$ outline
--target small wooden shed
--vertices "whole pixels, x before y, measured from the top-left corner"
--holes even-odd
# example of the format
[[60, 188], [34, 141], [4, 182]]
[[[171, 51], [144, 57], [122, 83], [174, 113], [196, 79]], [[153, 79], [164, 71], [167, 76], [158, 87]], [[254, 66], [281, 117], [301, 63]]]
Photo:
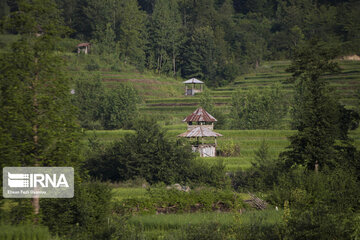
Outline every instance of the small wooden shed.
[[194, 93], [202, 92], [203, 90], [203, 88], [204, 82], [201, 81], [195, 78], [192, 78], [183, 82], [185, 85], [185, 95], [192, 96], [196, 94]]
[[[213, 123], [217, 121], [216, 119], [202, 108], [198, 108], [190, 115], [185, 118], [182, 122], [187, 122], [187, 131], [177, 136], [197, 140], [192, 143], [192, 152], [199, 152], [200, 157], [216, 157], [216, 147], [217, 145], [216, 138], [222, 136], [222, 135], [213, 131]], [[213, 138], [215, 143], [207, 143], [203, 141], [206, 139], [210, 139]]]
[[77, 52], [79, 55], [82, 51], [84, 54], [88, 54], [90, 52], [91, 44], [92, 43], [81, 43], [77, 45]]

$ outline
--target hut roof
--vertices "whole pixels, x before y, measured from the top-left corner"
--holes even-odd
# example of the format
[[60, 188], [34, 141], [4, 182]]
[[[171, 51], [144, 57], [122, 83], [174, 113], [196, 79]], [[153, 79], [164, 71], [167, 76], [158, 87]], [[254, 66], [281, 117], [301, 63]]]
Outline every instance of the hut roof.
[[192, 78], [183, 82], [185, 84], [203, 84], [205, 83], [195, 78]]
[[182, 137], [190, 138], [195, 137], [218, 137], [223, 135], [215, 132], [214, 132], [207, 127], [203, 126], [199, 126], [197, 127], [192, 129], [187, 131], [188, 132], [183, 133], [177, 136]]
[[85, 47], [91, 45], [90, 43], [81, 43], [76, 46], [78, 47]]
[[192, 113], [192, 114], [186, 117], [183, 121], [184, 122], [216, 122], [217, 120], [211, 115], [202, 108], [201, 107], [197, 109]]

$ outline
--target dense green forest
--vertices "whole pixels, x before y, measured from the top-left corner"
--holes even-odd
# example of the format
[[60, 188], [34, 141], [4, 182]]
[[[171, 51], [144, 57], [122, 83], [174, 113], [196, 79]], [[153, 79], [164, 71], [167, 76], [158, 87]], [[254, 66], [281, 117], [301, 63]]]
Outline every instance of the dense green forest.
[[[265, 60], [276, 60], [289, 58], [293, 53], [292, 49], [305, 40], [317, 38], [337, 47], [340, 55], [359, 54], [360, 16], [360, 5], [358, 1], [321, 1], [305, 0], [297, 1], [257, 0], [253, 1], [237, 0], [112, 0], [105, 1], [94, 0], [67, 0], [57, 2], [66, 26], [72, 29], [70, 36], [81, 41], [93, 43], [93, 51], [100, 54], [111, 55], [124, 64], [132, 64], [141, 70], [145, 68], [158, 72], [185, 78], [195, 77], [205, 80], [208, 86], [221, 86], [234, 80], [236, 76], [258, 66]], [[3, 0], [1, 3], [2, 9], [0, 17], [6, 16], [12, 12], [17, 11], [17, 1]], [[9, 28], [10, 32], [16, 33], [16, 29]]]
[[[0, 239], [215, 239], [360, 239], [360, 65], [358, 61], [342, 60], [343, 56], [360, 54], [360, 1], [309, 0], [64, 0], [0, 0], [0, 166], [49, 166], [66, 166], [75, 168], [75, 194], [73, 198], [0, 199]], [[192, 140], [176, 137], [187, 129], [182, 120], [200, 106], [216, 117], [215, 130], [223, 135], [218, 141], [216, 157], [201, 157], [191, 150]], [[182, 81], [193, 76], [206, 82], [206, 91], [194, 96], [184, 96]], [[85, 42], [91, 43], [90, 54], [77, 53], [76, 45]], [[0, 184], [2, 191], [4, 175], [1, 171]]]

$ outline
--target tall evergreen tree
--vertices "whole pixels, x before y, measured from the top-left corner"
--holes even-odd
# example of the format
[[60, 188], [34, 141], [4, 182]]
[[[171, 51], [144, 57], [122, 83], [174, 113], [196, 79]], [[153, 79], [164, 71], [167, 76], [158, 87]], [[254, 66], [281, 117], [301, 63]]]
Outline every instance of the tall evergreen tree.
[[307, 43], [296, 51], [292, 64], [288, 70], [293, 73], [296, 89], [295, 101], [292, 114], [294, 120], [293, 125], [298, 132], [290, 138], [291, 143], [288, 151], [282, 154], [285, 158], [286, 164], [289, 167], [295, 164], [305, 165], [309, 169], [313, 169], [317, 166], [333, 166], [335, 154], [334, 144], [339, 135], [339, 129], [338, 129], [340, 114], [337, 99], [333, 97], [333, 92], [328, 86], [327, 82], [322, 76], [326, 73], [337, 71], [339, 66], [332, 59], [337, 55], [333, 50], [329, 48], [323, 43], [313, 40]]
[[[70, 91], [68, 78], [64, 74], [62, 70], [64, 66], [63, 59], [54, 50], [58, 38], [64, 31], [63, 23], [55, 4], [53, 0], [37, 0], [33, 1], [22, 1], [18, 3], [19, 11], [14, 13], [8, 20], [9, 25], [22, 35], [21, 39], [13, 45], [11, 53], [4, 54], [1, 58], [0, 65], [1, 72], [0, 91], [0, 155], [1, 166], [76, 166], [79, 159], [77, 148], [79, 141], [78, 127], [75, 121], [76, 115], [70, 101]], [[33, 202], [35, 213], [39, 213], [39, 199], [34, 197]]]
[[116, 29], [117, 35], [119, 36], [119, 40], [120, 60], [126, 63], [134, 64], [139, 68], [143, 68], [145, 61], [145, 48], [147, 41], [147, 34], [145, 25], [146, 21], [146, 17], [145, 12], [139, 9], [138, 4], [136, 0], [120, 0], [120, 8], [119, 23]]
[[155, 64], [157, 72], [169, 72], [172, 70], [174, 76], [176, 73], [176, 61], [179, 54], [179, 47], [181, 43], [182, 35], [181, 29], [182, 27], [180, 13], [178, 4], [176, 0], [156, 0], [152, 16], [151, 25], [151, 38], [152, 42], [151, 45]]

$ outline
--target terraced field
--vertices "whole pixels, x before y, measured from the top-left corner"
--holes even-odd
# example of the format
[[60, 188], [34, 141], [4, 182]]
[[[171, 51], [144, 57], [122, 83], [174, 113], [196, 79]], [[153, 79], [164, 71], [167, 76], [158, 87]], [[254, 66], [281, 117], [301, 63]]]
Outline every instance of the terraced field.
[[[169, 78], [153, 74], [102, 72], [101, 75], [104, 82], [107, 87], [112, 87], [121, 82], [126, 82], [133, 85], [139, 92], [144, 100], [140, 108], [141, 113], [157, 117], [160, 122], [168, 131], [169, 136], [174, 137], [186, 131], [186, 124], [181, 121], [197, 108], [200, 101], [200, 96], [189, 97], [183, 95], [183, 88], [182, 79]], [[294, 131], [288, 130], [215, 130], [225, 136], [218, 139], [218, 150], [225, 148], [230, 144], [235, 144], [239, 146], [240, 152], [239, 156], [225, 157], [205, 158], [210, 163], [214, 163], [218, 161], [223, 161], [227, 171], [235, 171], [239, 169], [245, 169], [250, 167], [255, 155], [254, 151], [258, 149], [263, 139], [268, 143], [270, 156], [275, 159], [289, 144], [288, 137], [294, 133]], [[276, 83], [280, 83], [283, 87], [283, 89], [290, 97], [293, 93], [293, 85], [288, 83], [287, 80], [291, 75], [284, 70], [289, 66], [289, 61], [275, 61], [265, 63], [260, 67], [256, 73], [240, 76], [230, 85], [220, 88], [211, 90], [211, 94], [216, 108], [220, 108], [225, 113], [230, 111], [232, 94], [239, 89], [246, 91], [252, 88], [258, 88], [270, 86]], [[340, 97], [340, 101], [349, 108], [355, 108], [358, 100], [355, 96], [360, 89], [360, 61], [339, 61], [342, 71], [338, 74], [324, 76], [337, 91]], [[95, 134], [100, 139], [105, 142], [111, 142], [122, 137], [127, 133], [132, 132], [125, 130], [115, 130], [113, 131], [88, 131], [84, 139]], [[354, 138], [356, 146], [360, 149], [360, 129], [351, 132], [351, 136]]]
[[[273, 61], [267, 62], [254, 73], [239, 76], [232, 84], [225, 87], [214, 89], [210, 93], [217, 108], [221, 108], [225, 112], [229, 112], [231, 103], [231, 98], [233, 93], [238, 90], [246, 91], [253, 88], [262, 88], [271, 86], [276, 83], [280, 83], [289, 99], [293, 93], [293, 84], [286, 83], [291, 75], [285, 71], [291, 62], [287, 61]], [[184, 116], [195, 110], [200, 101], [200, 94], [194, 97], [182, 96], [182, 91], [180, 96], [172, 97], [164, 97], [144, 96], [145, 103], [140, 109], [143, 113], [161, 116], [165, 119], [170, 119], [172, 122], [179, 123]], [[334, 87], [340, 98], [341, 103], [350, 108], [354, 108], [357, 104], [356, 93], [360, 88], [360, 61], [339, 61], [341, 72], [334, 75], [328, 75], [324, 77], [330, 82], [330, 86]], [[183, 85], [179, 84], [179, 88], [183, 89]]]
[[[289, 130], [215, 130], [224, 136], [218, 139], [218, 149], [220, 150], [230, 143], [237, 144], [240, 148], [240, 152], [239, 156], [233, 157], [224, 157], [220, 156], [212, 158], [197, 158], [205, 160], [210, 164], [216, 163], [218, 161], [222, 161], [225, 165], [227, 171], [235, 171], [241, 169], [246, 169], [250, 167], [252, 162], [255, 158], [255, 152], [259, 147], [262, 141], [265, 140], [269, 147], [269, 154], [272, 158], [276, 159], [281, 152], [285, 150], [289, 143], [287, 138], [296, 132], [295, 131]], [[109, 143], [122, 138], [125, 134], [133, 132], [128, 130], [116, 130], [108, 131], [102, 130], [104, 131], [87, 131], [85, 139], [94, 135], [94, 134], [102, 141]], [[181, 133], [186, 131], [186, 124], [180, 124], [178, 125], [172, 125], [164, 126], [168, 131], [169, 136], [174, 138]], [[360, 149], [360, 129], [350, 132], [350, 136], [353, 138], [358, 149]]]

